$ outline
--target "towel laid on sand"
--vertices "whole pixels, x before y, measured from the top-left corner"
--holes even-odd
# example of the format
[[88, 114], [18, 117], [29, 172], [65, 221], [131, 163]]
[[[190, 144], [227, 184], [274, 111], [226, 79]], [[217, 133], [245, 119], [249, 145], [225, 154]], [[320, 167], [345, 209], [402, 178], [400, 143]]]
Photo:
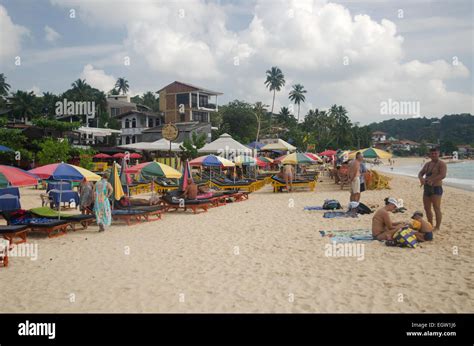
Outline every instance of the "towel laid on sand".
[[331, 211], [329, 212], [325, 212], [323, 215], [324, 218], [357, 218], [358, 216], [357, 214], [350, 212], [335, 211]]
[[321, 206], [306, 206], [305, 205], [304, 210], [326, 210]]
[[341, 243], [345, 243], [357, 241], [370, 241], [374, 240], [372, 236], [372, 232], [371, 229], [354, 229], [352, 230], [327, 230], [319, 231], [322, 237], [326, 237], [331, 238], [331, 242]]

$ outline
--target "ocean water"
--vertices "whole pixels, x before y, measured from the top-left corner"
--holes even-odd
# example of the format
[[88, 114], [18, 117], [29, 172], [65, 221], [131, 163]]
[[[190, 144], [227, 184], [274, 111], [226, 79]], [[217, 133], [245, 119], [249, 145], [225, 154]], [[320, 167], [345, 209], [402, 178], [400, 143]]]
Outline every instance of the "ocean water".
[[[467, 190], [474, 191], [474, 161], [465, 161], [457, 163], [449, 163], [448, 168], [447, 177], [443, 180], [443, 184], [460, 188]], [[397, 174], [414, 177], [417, 177], [419, 172], [422, 167], [421, 163], [418, 165], [394, 166], [392, 171], [390, 166], [373, 167], [383, 172]]]

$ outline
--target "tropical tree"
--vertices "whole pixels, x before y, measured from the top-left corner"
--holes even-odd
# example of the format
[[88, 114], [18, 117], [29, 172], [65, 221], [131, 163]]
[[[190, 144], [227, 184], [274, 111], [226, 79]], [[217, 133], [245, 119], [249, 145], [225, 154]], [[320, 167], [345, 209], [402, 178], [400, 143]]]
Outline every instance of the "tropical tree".
[[192, 159], [198, 157], [198, 150], [203, 147], [206, 143], [206, 136], [204, 133], [199, 135], [194, 132], [192, 132], [191, 138], [186, 138], [180, 146], [181, 152], [180, 156], [183, 161]]
[[30, 118], [35, 115], [36, 109], [36, 97], [33, 91], [27, 92], [19, 90], [13, 94], [13, 99], [12, 101], [13, 105], [13, 109], [15, 116], [19, 117], [23, 117], [26, 119]]
[[260, 102], [256, 102], [254, 106], [254, 113], [257, 120], [257, 124], [256, 143], [257, 141], [258, 143], [261, 126], [262, 121], [264, 116], [267, 112], [266, 106], [267, 107], [269, 106], [267, 105], [266, 105], [259, 101]]
[[304, 86], [300, 84], [296, 84], [292, 86], [293, 90], [289, 92], [289, 99], [295, 103], [295, 105], [298, 105], [298, 115], [297, 120], [299, 124], [300, 104], [300, 103], [305, 101], [305, 97], [304, 94], [308, 91], [304, 90]]
[[55, 110], [56, 106], [55, 105], [59, 98], [58, 96], [52, 93], [48, 92], [44, 92], [42, 97], [40, 99], [41, 109], [41, 113], [47, 117], [51, 119], [55, 119]]
[[285, 127], [289, 129], [297, 125], [297, 121], [295, 117], [293, 116], [288, 108], [289, 107], [281, 107], [279, 114], [277, 116], [277, 121], [280, 125]]
[[274, 106], [276, 91], [280, 91], [283, 86], [285, 85], [285, 81], [283, 72], [276, 66], [274, 66], [270, 68], [272, 69], [266, 71], [266, 79], [264, 84], [265, 84], [268, 89], [272, 92], [273, 90], [273, 96], [271, 112], [270, 123], [270, 128], [271, 126], [271, 117], [273, 116]]
[[123, 77], [121, 77], [117, 79], [115, 86], [115, 88], [118, 92], [119, 94], [121, 91], [124, 96], [128, 91], [129, 89], [129, 86], [128, 81]]
[[10, 87], [10, 85], [6, 82], [6, 78], [4, 74], [2, 72], [0, 75], [0, 95], [2, 95], [3, 96], [8, 94]]
[[91, 88], [91, 86], [86, 82], [87, 81], [82, 79], [78, 79], [71, 84], [72, 90], [75, 95], [78, 98], [75, 100], [85, 100], [87, 97]]
[[37, 154], [37, 158], [40, 165], [43, 165], [60, 162], [66, 162], [70, 157], [70, 152], [71, 148], [69, 142], [66, 140], [59, 141], [55, 139], [51, 138], [47, 138], [39, 143], [41, 150]]

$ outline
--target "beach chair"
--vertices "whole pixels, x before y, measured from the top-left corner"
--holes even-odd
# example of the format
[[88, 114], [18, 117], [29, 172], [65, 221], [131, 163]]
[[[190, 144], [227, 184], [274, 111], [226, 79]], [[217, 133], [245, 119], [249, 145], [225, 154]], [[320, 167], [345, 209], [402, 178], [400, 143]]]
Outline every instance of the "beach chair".
[[[293, 188], [306, 188], [310, 190], [310, 191], [314, 191], [316, 187], [317, 183], [315, 179], [311, 179], [313, 180], [293, 180], [292, 184]], [[273, 192], [278, 192], [283, 190], [281, 189], [286, 189], [286, 182], [278, 177], [276, 176], [272, 176], [272, 180]]]
[[[8, 240], [10, 244], [18, 244], [23, 243], [27, 241], [27, 237], [28, 227], [24, 225], [9, 225], [5, 226], [0, 226], [0, 234], [4, 239]], [[20, 238], [20, 240], [16, 241], [13, 240], [16, 238]]]
[[125, 222], [128, 226], [136, 224], [141, 222], [142, 219], [146, 219], [146, 212], [141, 210], [133, 209], [116, 209], [112, 210], [112, 220], [115, 221], [121, 221]]
[[212, 202], [208, 199], [203, 199], [187, 200], [179, 199], [180, 191], [172, 191], [162, 196], [162, 201], [165, 207], [165, 211], [170, 211], [182, 209], [186, 211], [191, 208], [194, 214], [198, 214], [197, 210], [200, 209], [206, 212], [212, 206]]
[[8, 225], [11, 226], [15, 225], [22, 226], [27, 226], [29, 232], [39, 232], [46, 233], [49, 238], [58, 236], [63, 235], [67, 233], [67, 229], [71, 227], [71, 223], [65, 220], [57, 220], [45, 218], [40, 218], [36, 217], [30, 212], [21, 210], [23, 216], [18, 217], [19, 210], [11, 212], [3, 212], [2, 214]]
[[142, 214], [137, 214], [137, 217], [147, 222], [152, 221], [160, 220], [164, 211], [165, 211], [165, 207], [161, 205], [151, 205], [149, 206], [132, 206], [121, 210], [137, 210], [143, 212]]
[[[95, 216], [90, 214], [73, 214], [75, 215], [60, 213], [55, 210], [48, 207], [40, 207], [38, 208], [34, 208], [29, 210], [32, 214], [41, 217], [52, 219], [58, 219], [59, 215], [60, 218], [69, 222], [70, 226], [73, 231], [79, 230], [83, 230], [89, 228], [87, 227], [96, 221]], [[82, 228], [77, 228], [79, 226]]]

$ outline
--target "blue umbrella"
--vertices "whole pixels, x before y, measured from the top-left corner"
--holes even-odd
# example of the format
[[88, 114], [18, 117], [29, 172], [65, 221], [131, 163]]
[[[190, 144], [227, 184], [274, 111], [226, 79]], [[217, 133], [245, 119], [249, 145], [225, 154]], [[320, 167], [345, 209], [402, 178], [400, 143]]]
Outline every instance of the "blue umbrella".
[[8, 147], [1, 145], [0, 146], [0, 152], [14, 152], [14, 150]]

